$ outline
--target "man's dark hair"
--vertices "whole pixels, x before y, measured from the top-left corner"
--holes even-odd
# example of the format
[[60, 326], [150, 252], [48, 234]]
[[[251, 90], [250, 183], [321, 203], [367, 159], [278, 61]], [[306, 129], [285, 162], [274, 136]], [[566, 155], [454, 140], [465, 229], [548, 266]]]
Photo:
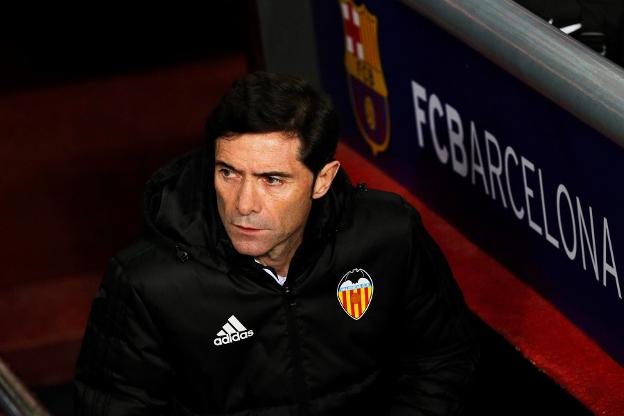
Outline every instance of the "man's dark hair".
[[303, 79], [289, 75], [260, 72], [256, 72], [234, 82], [232, 88], [220, 101], [206, 123], [206, 138], [208, 146], [214, 148], [214, 144], [217, 139], [248, 133], [284, 132], [300, 139], [301, 145], [299, 159], [316, 175], [325, 164], [333, 160], [339, 135], [339, 123], [337, 114], [329, 99], [319, 92]]

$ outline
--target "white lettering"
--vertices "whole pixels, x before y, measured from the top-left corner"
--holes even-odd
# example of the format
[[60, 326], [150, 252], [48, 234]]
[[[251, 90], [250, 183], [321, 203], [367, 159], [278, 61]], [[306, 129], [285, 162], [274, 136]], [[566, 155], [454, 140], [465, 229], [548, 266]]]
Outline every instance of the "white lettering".
[[444, 147], [440, 145], [438, 138], [436, 126], [435, 127], [434, 113], [437, 113], [440, 117], [444, 115], [440, 100], [438, 98], [435, 94], [432, 94], [429, 99], [428, 108], [429, 124], [433, 142], [435, 151], [438, 158], [442, 164], [446, 164], [448, 160], [448, 150]]
[[426, 101], [426, 90], [419, 84], [412, 80], [411, 84], [412, 86], [413, 99], [415, 115], [415, 119], [418, 138], [418, 142], [421, 148], [425, 147], [424, 146], [424, 140], [423, 136], [422, 127], [426, 123], [425, 118], [425, 113], [419, 105], [419, 101]]
[[599, 276], [597, 262], [596, 246], [595, 239], [593, 215], [591, 206], [590, 204], [589, 209], [591, 232], [591, 242], [590, 242], [585, 220], [583, 216], [582, 208], [578, 197], [576, 197], [576, 202], [578, 215], [579, 231], [580, 249], [582, 256], [582, 261], [583, 269], [586, 270], [585, 249], [583, 235], [587, 243], [590, 257], [594, 270], [596, 280], [599, 280]]
[[[570, 260], [574, 260], [576, 255], [577, 246], [576, 231], [576, 226], [574, 217], [574, 213], [572, 203], [568, 192], [566, 187], [562, 184], [560, 184], [557, 190], [557, 212], [559, 228], [562, 243], [566, 254]], [[569, 210], [573, 234], [572, 239], [572, 248], [570, 249], [567, 243], [564, 233], [563, 228], [563, 224], [561, 214], [561, 195], [565, 196]]]
[[[603, 220], [603, 284], [606, 288], [607, 284], [607, 272], [612, 275], [615, 281], [618, 294], [619, 298], [622, 299], [622, 296], [617, 271], [611, 239], [609, 229], [607, 218], [605, 217]], [[607, 263], [607, 244], [608, 242], [608, 247], [612, 264]]]
[[[464, 144], [464, 138], [462, 122], [459, 114], [456, 109], [448, 104], [445, 105], [447, 126], [449, 137], [453, 170], [463, 177], [466, 177], [468, 172], [468, 161]], [[457, 150], [461, 154], [461, 158], [458, 158]]]
[[[496, 189], [494, 183], [494, 177], [496, 176], [499, 192], [500, 190], [501, 199], [504, 207], [507, 208], [507, 206], [501, 180], [503, 162], [501, 157], [500, 148], [498, 143], [496, 137], [486, 130], [485, 129], [486, 149], [486, 154], [488, 162], [492, 195], [492, 199], [496, 200]], [[492, 159], [490, 149], [490, 144], [493, 144], [496, 150], [497, 159], [497, 165], [492, 164]]]
[[475, 184], [475, 173], [477, 173], [481, 176], [484, 189], [486, 194], [489, 195], [489, 191], [482, 158], [481, 153], [479, 146], [477, 133], [475, 124], [472, 120], [470, 124], [471, 146], [471, 181], [474, 186]]
[[510, 177], [509, 160], [509, 156], [513, 156], [513, 159], [516, 166], [518, 166], [518, 160], [514, 151], [511, 147], [507, 146], [505, 152], [505, 165], [506, 181], [508, 193], [513, 212], [519, 220], [522, 220], [524, 216], [524, 208], [522, 207], [518, 209], [513, 197], [513, 195], [510, 184]]
[[231, 343], [243, 340], [254, 335], [253, 329], [248, 331], [233, 333], [235, 334], [227, 334], [222, 337], [218, 337], [214, 339], [213, 343], [217, 346], [225, 345]]
[[542, 208], [544, 231], [547, 241], [557, 248], [559, 248], [559, 243], [553, 236], [549, 234], [548, 229], [548, 225], [546, 207], [545, 202], [543, 182], [541, 169], [538, 168], [538, 174], [540, 189], [541, 202]]
[[533, 190], [528, 187], [526, 173], [527, 168], [533, 172], [534, 172], [534, 166], [532, 162], [522, 156], [521, 157], [522, 175], [523, 179], [527, 216], [530, 227], [539, 234], [542, 235], [542, 230], [540, 226], [533, 221], [531, 216], [530, 201], [533, 197]]
[[[564, 184], [560, 183], [556, 189], [556, 215], [557, 227], [553, 226], [554, 212], [548, 210], [552, 200], [551, 193], [554, 188], [550, 186], [543, 170], [510, 146], [505, 146], [503, 155], [497, 136], [484, 129], [480, 131], [475, 120], [469, 120], [470, 138], [467, 126], [462, 123], [462, 114], [450, 104], [442, 101], [438, 96], [412, 80], [411, 86], [418, 146], [425, 149], [428, 138], [425, 125], [428, 124], [435, 155], [441, 164], [448, 165], [449, 157], [453, 171], [466, 179], [469, 172], [472, 185], [481, 189], [495, 201], [500, 197], [503, 207], [507, 209], [507, 197], [515, 217], [522, 222], [526, 216], [529, 227], [539, 235], [543, 235], [548, 243], [558, 249], [562, 248], [569, 260], [574, 262], [580, 249], [583, 270], [588, 271], [587, 261], [591, 261], [595, 277], [598, 282], [602, 272], [602, 284], [606, 289], [609, 276], [614, 282], [618, 297], [622, 297], [612, 237], [607, 218], [603, 217], [602, 271], [598, 262], [600, 243], [596, 238], [593, 216], [593, 209], [590, 204], [588, 221], [579, 197], [570, 193]], [[214, 339], [215, 346], [245, 339], [254, 333], [249, 331]], [[542, 223], [537, 223], [533, 215], [537, 215], [538, 205], [541, 205]], [[505, 174], [505, 185], [500, 177]], [[485, 145], [485, 155], [480, 146]], [[571, 200], [574, 196], [576, 203]]]

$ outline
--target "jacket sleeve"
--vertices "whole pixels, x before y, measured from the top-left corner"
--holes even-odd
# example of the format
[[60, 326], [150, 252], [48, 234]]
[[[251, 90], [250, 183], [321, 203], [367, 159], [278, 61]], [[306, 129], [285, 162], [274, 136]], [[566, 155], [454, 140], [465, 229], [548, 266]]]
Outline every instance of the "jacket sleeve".
[[410, 260], [400, 307], [400, 326], [395, 333], [404, 334], [398, 349], [397, 373], [390, 414], [394, 416], [405, 415], [454, 415], [462, 413], [464, 399], [476, 366], [478, 351], [474, 335], [468, 321], [468, 310], [443, 253], [424, 228], [416, 211], [409, 206], [411, 214]]
[[76, 367], [74, 386], [75, 415], [157, 415], [165, 412], [168, 404], [170, 366], [164, 357], [162, 342], [146, 307], [127, 277], [119, 261], [114, 257], [109, 263], [100, 288], [93, 302], [91, 311]]

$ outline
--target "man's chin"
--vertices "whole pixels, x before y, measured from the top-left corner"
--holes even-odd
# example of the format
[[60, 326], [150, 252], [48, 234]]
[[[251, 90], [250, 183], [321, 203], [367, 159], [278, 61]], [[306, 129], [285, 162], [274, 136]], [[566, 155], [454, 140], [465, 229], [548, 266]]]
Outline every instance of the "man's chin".
[[236, 251], [242, 255], [246, 255], [254, 257], [258, 257], [262, 255], [266, 254], [267, 250], [263, 245], [261, 245], [249, 242], [231, 241]]

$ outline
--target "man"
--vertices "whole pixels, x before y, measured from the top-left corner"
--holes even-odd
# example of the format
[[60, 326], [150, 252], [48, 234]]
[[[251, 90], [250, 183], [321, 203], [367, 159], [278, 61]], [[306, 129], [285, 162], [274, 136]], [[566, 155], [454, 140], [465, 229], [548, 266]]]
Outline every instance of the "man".
[[328, 101], [300, 79], [258, 72], [238, 81], [218, 105], [206, 124], [207, 146], [182, 157], [157, 172], [147, 184], [144, 196], [145, 237], [112, 258], [93, 307], [76, 370], [76, 414], [119, 415], [378, 415], [457, 414], [475, 363], [475, 349], [466, 320], [466, 307], [443, 256], [424, 229], [416, 211], [397, 195], [353, 187], [333, 156], [339, 135], [337, 115]]

